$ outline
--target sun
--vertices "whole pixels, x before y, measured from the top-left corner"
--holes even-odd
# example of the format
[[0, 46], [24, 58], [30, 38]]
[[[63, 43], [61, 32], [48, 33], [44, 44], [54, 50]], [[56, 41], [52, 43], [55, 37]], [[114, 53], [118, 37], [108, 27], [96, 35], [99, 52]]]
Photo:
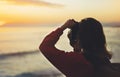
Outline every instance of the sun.
[[0, 26], [2, 26], [7, 23], [4, 21], [0, 21]]

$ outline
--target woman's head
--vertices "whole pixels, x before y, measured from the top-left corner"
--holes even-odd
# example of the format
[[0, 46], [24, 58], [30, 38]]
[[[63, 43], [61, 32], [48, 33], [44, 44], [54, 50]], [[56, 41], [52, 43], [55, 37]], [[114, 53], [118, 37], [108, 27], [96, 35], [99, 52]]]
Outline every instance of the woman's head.
[[81, 42], [82, 48], [86, 50], [93, 50], [97, 48], [99, 48], [100, 49], [105, 47], [106, 43], [106, 41], [102, 26], [102, 24], [100, 22], [93, 18], [85, 18], [87, 19], [83, 19], [79, 24], [79, 39]]
[[110, 56], [106, 49], [106, 40], [103, 30], [102, 24], [100, 22], [93, 18], [86, 18], [82, 20], [78, 23], [76, 21], [76, 25], [75, 23], [74, 27], [72, 27], [68, 35], [69, 41], [70, 39], [70, 43], [74, 48], [74, 44], [76, 44], [76, 41], [79, 41], [79, 47], [84, 50], [87, 51], [89, 51], [91, 53], [99, 53], [103, 52], [101, 53], [106, 54], [109, 56]]
[[87, 18], [82, 20], [78, 23], [75, 23], [77, 24], [73, 26], [75, 27], [72, 27], [68, 35], [70, 42], [70, 43], [75, 49], [76, 45], [78, 45], [76, 41], [80, 42], [79, 43], [79, 46], [76, 47], [80, 47], [79, 49], [81, 50], [82, 49], [87, 59], [93, 63], [95, 65], [97, 65], [101, 63], [106, 64], [104, 63], [109, 63], [109, 59], [113, 56], [107, 51], [106, 46], [106, 40], [103, 30], [102, 24], [100, 22], [93, 18]]
[[106, 43], [106, 41], [102, 26], [100, 22], [93, 18], [88, 18], [84, 19], [80, 22], [78, 23], [77, 21], [76, 23], [71, 29], [68, 34], [68, 36], [70, 40], [70, 44], [73, 45], [77, 39], [78, 40], [81, 41], [82, 48], [86, 48], [84, 49], [89, 48], [93, 48], [98, 47], [96, 48], [103, 47]]

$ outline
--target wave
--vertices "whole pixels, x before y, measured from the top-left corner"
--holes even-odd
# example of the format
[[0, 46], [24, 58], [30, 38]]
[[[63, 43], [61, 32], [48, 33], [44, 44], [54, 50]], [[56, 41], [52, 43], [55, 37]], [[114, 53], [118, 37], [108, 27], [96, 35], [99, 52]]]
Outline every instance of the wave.
[[25, 74], [25, 72], [17, 75], [13, 77], [63, 77], [65, 76], [61, 73], [54, 69], [47, 69], [45, 70], [35, 72], [37, 73], [33, 72], [26, 72]]
[[[4, 77], [65, 77], [64, 74], [63, 74], [59, 71], [57, 69], [51, 68], [46, 68], [48, 69], [34, 71], [30, 72], [29, 71], [15, 74], [16, 75], [9, 75], [9, 74], [5, 76]], [[0, 77], [3, 77], [1, 74], [0, 73]]]
[[32, 51], [24, 51], [12, 53], [0, 54], [0, 59], [4, 59], [5, 58], [18, 56], [23, 56], [27, 55], [40, 53], [39, 50], [36, 50]]

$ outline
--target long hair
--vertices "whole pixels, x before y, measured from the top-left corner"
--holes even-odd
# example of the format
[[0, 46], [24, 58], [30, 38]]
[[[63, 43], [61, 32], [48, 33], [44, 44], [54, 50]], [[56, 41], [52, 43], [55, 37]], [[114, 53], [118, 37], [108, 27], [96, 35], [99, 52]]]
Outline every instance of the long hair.
[[103, 64], [109, 63], [109, 59], [111, 58], [111, 55], [108, 51], [106, 47], [106, 40], [103, 29], [102, 24], [100, 22], [93, 18], [88, 18], [84, 19], [80, 22], [79, 27], [79, 37], [80, 43], [85, 53], [85, 55], [87, 58], [88, 59], [92, 61], [94, 65]]
[[80, 37], [78, 38], [82, 41], [81, 42], [83, 49], [88, 50], [92, 50], [98, 48], [100, 49], [105, 47], [106, 45], [106, 40], [103, 30], [102, 26], [100, 22], [92, 18], [85, 18], [87, 19], [83, 19], [80, 23], [79, 29], [79, 33]]
[[[85, 57], [95, 65], [101, 64], [105, 64], [109, 62], [109, 60], [111, 57], [110, 53], [107, 51], [106, 44], [106, 40], [103, 29], [102, 24], [100, 22], [93, 18], [85, 18], [87, 19], [83, 19], [80, 23], [79, 21], [79, 26], [78, 23], [76, 27], [75, 25], [76, 28], [71, 28], [71, 32], [72, 36], [71, 34], [72, 39], [69, 41], [73, 41], [73, 43], [76, 38], [79, 39], [81, 48], [81, 50], [82, 48], [85, 55]], [[79, 37], [75, 37], [77, 36], [79, 35]], [[103, 58], [102, 60], [100, 59]]]

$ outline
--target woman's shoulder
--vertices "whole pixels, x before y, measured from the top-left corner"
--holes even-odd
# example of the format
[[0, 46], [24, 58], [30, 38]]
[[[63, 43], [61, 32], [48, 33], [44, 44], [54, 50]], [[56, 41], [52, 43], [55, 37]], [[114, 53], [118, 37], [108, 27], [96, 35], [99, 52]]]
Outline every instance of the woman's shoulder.
[[66, 54], [67, 58], [71, 59], [72, 61], [79, 62], [85, 64], [91, 64], [85, 57], [83, 54], [84, 53], [72, 52], [67, 52]]

